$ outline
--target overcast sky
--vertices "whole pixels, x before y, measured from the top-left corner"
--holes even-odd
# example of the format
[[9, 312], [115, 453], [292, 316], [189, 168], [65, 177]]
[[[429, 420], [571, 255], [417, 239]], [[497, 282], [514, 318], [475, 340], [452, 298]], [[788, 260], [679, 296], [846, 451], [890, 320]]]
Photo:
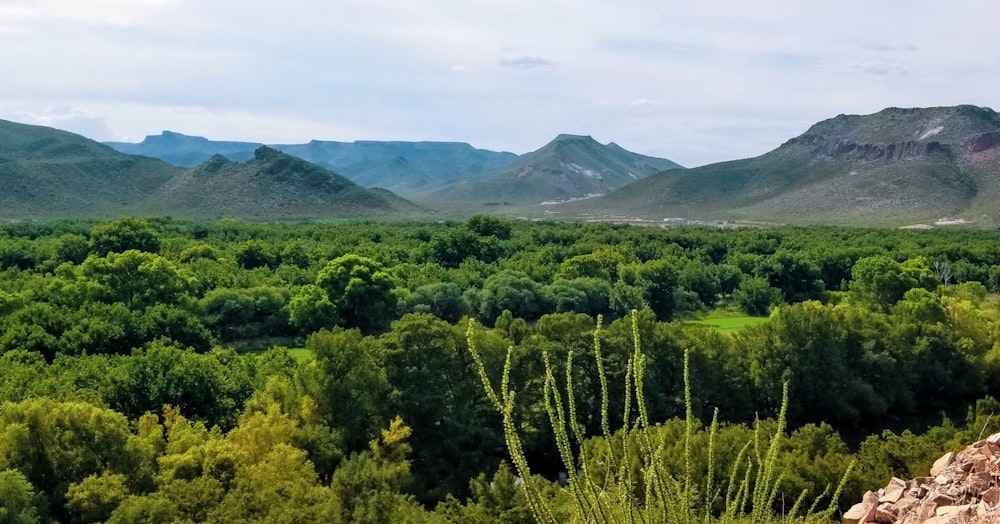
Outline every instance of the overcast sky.
[[811, 123], [843, 113], [864, 115], [892, 105], [902, 107], [971, 104], [1000, 108], [1000, 46], [995, 44], [1000, 3], [984, 0], [695, 1], [675, 0], [285, 0], [0, 0], [0, 118], [54, 126], [101, 140], [136, 141], [165, 129], [209, 138], [284, 143], [320, 140], [436, 140], [469, 142], [477, 147], [523, 153], [539, 148], [559, 133], [587, 134], [637, 152], [668, 158], [689, 166], [758, 155], [803, 132]]

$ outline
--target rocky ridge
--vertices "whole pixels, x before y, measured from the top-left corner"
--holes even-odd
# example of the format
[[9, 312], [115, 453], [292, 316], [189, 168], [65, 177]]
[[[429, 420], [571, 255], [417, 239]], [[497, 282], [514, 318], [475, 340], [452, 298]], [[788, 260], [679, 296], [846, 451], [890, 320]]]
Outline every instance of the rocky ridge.
[[918, 477], [907, 482], [897, 478], [892, 478], [887, 485], [876, 492], [866, 492], [861, 501], [843, 515], [843, 524], [958, 524], [1000, 522], [1000, 432], [976, 443], [957, 453], [947, 453], [935, 462], [928, 477]]

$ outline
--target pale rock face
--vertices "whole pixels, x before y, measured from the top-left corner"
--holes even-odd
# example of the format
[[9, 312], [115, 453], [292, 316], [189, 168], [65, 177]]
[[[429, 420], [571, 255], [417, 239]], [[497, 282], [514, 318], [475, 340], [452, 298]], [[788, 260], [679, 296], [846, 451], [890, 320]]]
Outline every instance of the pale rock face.
[[897, 478], [891, 479], [887, 486], [876, 492], [867, 492], [861, 501], [843, 515], [843, 524], [964, 524], [982, 522], [1000, 522], [1000, 432], [976, 443], [957, 453], [948, 452], [935, 462], [928, 477], [919, 477], [907, 482]]

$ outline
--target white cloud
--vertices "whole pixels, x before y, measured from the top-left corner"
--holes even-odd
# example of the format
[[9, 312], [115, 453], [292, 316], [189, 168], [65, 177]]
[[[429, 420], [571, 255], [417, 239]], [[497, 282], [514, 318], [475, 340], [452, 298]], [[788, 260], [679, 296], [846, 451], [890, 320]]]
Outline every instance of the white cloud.
[[115, 134], [105, 118], [96, 112], [68, 105], [54, 105], [42, 108], [40, 112], [20, 111], [12, 112], [12, 118], [24, 123], [53, 127], [69, 131], [99, 140], [109, 141], [124, 138]]
[[506, 67], [521, 69], [530, 69], [544, 67], [554, 67], [554, 63], [544, 58], [536, 56], [518, 56], [520, 57], [506, 58], [502, 58], [498, 61], [498, 65]]
[[81, 23], [92, 25], [103, 25], [122, 26], [131, 25], [166, 9], [174, 8], [180, 5], [180, 0], [90, 0], [83, 2], [76, 0], [6, 0], [0, 3], [0, 19], [10, 23], [32, 25], [59, 22]]
[[906, 67], [896, 62], [886, 62], [871, 60], [862, 62], [853, 62], [848, 66], [852, 69], [865, 75], [881, 76], [900, 75], [909, 73]]
[[[1000, 80], [1000, 48], [982, 45], [982, 34], [967, 28], [1000, 15], [1000, 7], [967, 0], [945, 4], [929, 0], [914, 0], [904, 10], [895, 2], [844, 1], [822, 4], [775, 0], [765, 10], [758, 4], [733, 0], [483, 0], [471, 3], [436, 0], [345, 0], [334, 2], [287, 0], [278, 7], [266, 0], [93, 0], [0, 0], [0, 61], [10, 73], [0, 83], [0, 115], [28, 114], [98, 136], [141, 136], [167, 129], [222, 138], [283, 142], [313, 138], [462, 140], [484, 147], [524, 152], [536, 149], [560, 132], [579, 132], [691, 165], [764, 153], [818, 120], [842, 113], [870, 113], [887, 106], [945, 105], [963, 103], [1000, 107], [994, 87]], [[45, 109], [62, 105], [80, 114], [60, 120]]]

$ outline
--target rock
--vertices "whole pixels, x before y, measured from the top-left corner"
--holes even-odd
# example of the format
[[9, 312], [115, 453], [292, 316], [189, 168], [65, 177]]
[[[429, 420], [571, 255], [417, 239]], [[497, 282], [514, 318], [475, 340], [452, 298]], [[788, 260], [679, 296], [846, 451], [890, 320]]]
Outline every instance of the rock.
[[879, 504], [878, 495], [870, 491], [865, 493], [862, 502], [852, 507], [849, 511], [844, 514], [843, 521], [844, 524], [866, 524], [874, 519]]
[[879, 499], [882, 502], [895, 503], [901, 499], [906, 492], [907, 486], [903, 480], [893, 477], [883, 491]]
[[876, 493], [867, 492], [862, 501], [843, 516], [845, 524], [961, 524], [1000, 521], [1000, 432], [974, 444], [959, 453], [947, 453], [937, 460], [931, 469], [929, 477], [917, 477], [907, 482], [895, 477]]
[[945, 471], [948, 466], [952, 464], [954, 460], [955, 454], [951, 452], [949, 452], [937, 460], [933, 465], [930, 471], [930, 475], [933, 477], [936, 477]]
[[1000, 503], [1000, 491], [995, 485], [986, 490], [980, 495], [980, 499], [986, 506], [993, 507]]

